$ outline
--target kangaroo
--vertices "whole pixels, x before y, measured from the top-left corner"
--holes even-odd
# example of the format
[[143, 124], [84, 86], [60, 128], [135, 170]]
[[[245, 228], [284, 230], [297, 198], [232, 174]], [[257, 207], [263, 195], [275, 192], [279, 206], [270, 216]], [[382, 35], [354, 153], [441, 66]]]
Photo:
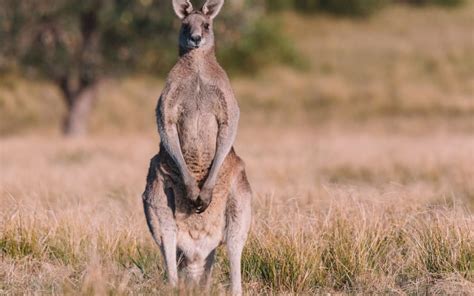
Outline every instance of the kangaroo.
[[179, 38], [179, 59], [170, 72], [156, 108], [157, 124], [161, 142], [158, 154], [151, 159], [143, 201], [147, 224], [154, 239], [159, 246], [165, 263], [168, 281], [175, 288], [178, 284], [178, 273], [184, 276], [187, 285], [209, 287], [216, 249], [220, 244], [225, 243], [230, 264], [231, 288], [234, 295], [241, 295], [241, 256], [250, 226], [252, 193], [244, 167], [244, 163], [237, 155], [233, 148], [239, 117], [239, 108], [226, 74], [216, 60], [214, 43], [213, 22], [223, 5], [224, 0], [207, 0], [200, 10], [194, 10], [189, 0], [173, 0], [173, 8], [182, 22]]

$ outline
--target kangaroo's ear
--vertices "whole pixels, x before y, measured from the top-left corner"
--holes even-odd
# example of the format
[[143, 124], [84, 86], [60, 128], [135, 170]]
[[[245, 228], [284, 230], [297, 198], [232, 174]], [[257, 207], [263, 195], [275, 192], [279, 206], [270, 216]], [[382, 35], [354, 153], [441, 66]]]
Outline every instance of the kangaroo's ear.
[[177, 16], [181, 19], [182, 19], [192, 12], [193, 10], [193, 8], [191, 2], [188, 0], [173, 0], [172, 2], [174, 10]]
[[207, 0], [203, 6], [201, 10], [204, 14], [208, 16], [212, 19], [216, 17], [221, 9], [224, 3], [224, 0]]

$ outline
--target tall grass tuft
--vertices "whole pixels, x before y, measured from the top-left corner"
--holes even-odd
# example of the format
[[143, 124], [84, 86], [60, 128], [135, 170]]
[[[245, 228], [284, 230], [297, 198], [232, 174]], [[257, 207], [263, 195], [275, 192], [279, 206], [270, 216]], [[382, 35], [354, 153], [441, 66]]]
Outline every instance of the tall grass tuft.
[[[451, 274], [457, 274], [469, 281], [473, 279], [474, 237], [468, 227], [473, 225], [471, 220], [461, 212], [454, 212], [446, 209], [427, 215], [417, 214], [416, 210], [395, 212], [375, 210], [362, 205], [349, 203], [343, 206], [339, 205], [333, 212], [314, 224], [307, 220], [305, 224], [292, 224], [287, 219], [276, 225], [259, 227], [258, 233], [253, 234], [245, 250], [242, 263], [246, 281], [256, 281], [265, 290], [277, 292], [310, 293], [325, 291], [345, 291], [360, 292], [365, 291], [386, 292], [387, 287], [410, 290], [414, 281], [421, 278], [442, 279]], [[457, 223], [456, 213], [464, 217]], [[293, 233], [285, 224], [293, 226]], [[298, 215], [292, 212], [291, 217]]]

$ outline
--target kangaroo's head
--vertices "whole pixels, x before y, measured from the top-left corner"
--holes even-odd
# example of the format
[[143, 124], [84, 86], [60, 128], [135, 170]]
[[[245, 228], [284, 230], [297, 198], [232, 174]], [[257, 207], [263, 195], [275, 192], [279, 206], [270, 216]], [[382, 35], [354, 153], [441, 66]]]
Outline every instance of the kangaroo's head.
[[179, 41], [180, 52], [185, 53], [194, 50], [202, 49], [203, 50], [214, 48], [213, 20], [217, 15], [222, 7], [224, 0], [207, 0], [200, 10], [193, 10], [190, 0], [173, 0], [173, 7], [177, 15], [182, 21], [180, 32]]

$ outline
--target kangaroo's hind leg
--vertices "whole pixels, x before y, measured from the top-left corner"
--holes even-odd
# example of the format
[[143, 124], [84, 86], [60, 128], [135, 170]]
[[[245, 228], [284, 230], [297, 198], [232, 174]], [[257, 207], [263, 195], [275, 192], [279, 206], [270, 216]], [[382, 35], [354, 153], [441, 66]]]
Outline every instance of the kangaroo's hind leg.
[[204, 274], [202, 279], [201, 284], [208, 292], [210, 288], [212, 281], [212, 271], [215, 258], [216, 249], [214, 249], [208, 256], [206, 259], [205, 268]]
[[251, 220], [251, 206], [252, 192], [244, 170], [243, 168], [242, 168], [232, 186], [226, 212], [227, 225], [226, 234], [226, 244], [230, 265], [232, 295], [242, 295], [241, 278], [241, 257], [243, 248], [246, 241]]
[[147, 185], [143, 197], [144, 211], [148, 226], [154, 239], [159, 246], [162, 253], [166, 268], [166, 271], [169, 283], [174, 287], [178, 285], [177, 260], [177, 230], [176, 223], [173, 216], [174, 206], [174, 198], [173, 193], [170, 189], [166, 190], [164, 184], [164, 176], [158, 171], [159, 161], [159, 156], [155, 156], [151, 161], [147, 179]]

